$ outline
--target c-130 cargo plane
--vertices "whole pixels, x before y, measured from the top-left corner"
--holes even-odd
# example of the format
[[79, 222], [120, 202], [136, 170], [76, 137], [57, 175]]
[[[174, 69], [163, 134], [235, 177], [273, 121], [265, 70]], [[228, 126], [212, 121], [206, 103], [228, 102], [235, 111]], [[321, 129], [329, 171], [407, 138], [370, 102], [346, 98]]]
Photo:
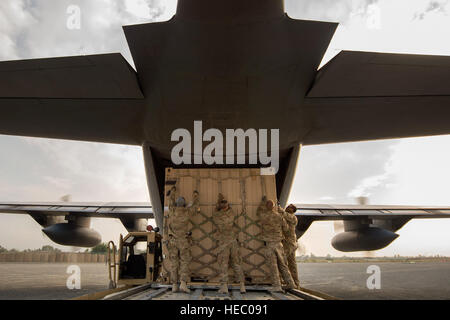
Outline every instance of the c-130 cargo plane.
[[[148, 218], [155, 218], [158, 227], [163, 225], [165, 169], [169, 167], [185, 168], [189, 165], [174, 166], [171, 160], [171, 133], [178, 128], [192, 128], [194, 121], [201, 119], [205, 128], [217, 128], [223, 132], [228, 128], [279, 128], [279, 150], [269, 150], [279, 153], [279, 169], [276, 175], [277, 198], [282, 206], [287, 204], [302, 145], [306, 145], [446, 134], [450, 132], [450, 57], [342, 51], [322, 68], [318, 68], [337, 27], [337, 23], [297, 20], [289, 18], [285, 13], [283, 0], [179, 0], [175, 16], [167, 22], [125, 26], [124, 30], [136, 68], [136, 72], [120, 54], [110, 54], [0, 62], [0, 134], [77, 140], [142, 146], [151, 204], [33, 203], [0, 203], [0, 212], [30, 214], [41, 226], [50, 239], [63, 245], [92, 247], [101, 241], [100, 234], [89, 227], [91, 217], [118, 218], [129, 231], [140, 231], [146, 228]], [[394, 233], [413, 218], [450, 218], [450, 208], [379, 206], [298, 205], [297, 234], [300, 238], [314, 221], [344, 220], [344, 231], [333, 238], [333, 246], [340, 251], [361, 251], [376, 250], [387, 246], [399, 235]], [[239, 168], [243, 165], [223, 165], [218, 168]], [[205, 168], [210, 166], [197, 164], [190, 167]], [[244, 167], [260, 167], [259, 163]], [[246, 148], [245, 157], [250, 157]]]

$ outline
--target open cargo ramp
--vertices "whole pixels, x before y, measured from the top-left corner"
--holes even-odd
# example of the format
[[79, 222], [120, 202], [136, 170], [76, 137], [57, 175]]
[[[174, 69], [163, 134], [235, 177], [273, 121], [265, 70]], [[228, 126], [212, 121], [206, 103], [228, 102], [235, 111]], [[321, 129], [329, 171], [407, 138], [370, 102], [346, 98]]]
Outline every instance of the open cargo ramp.
[[170, 285], [154, 284], [148, 284], [141, 286], [110, 294], [105, 296], [102, 300], [328, 300], [336, 298], [324, 294], [306, 289], [294, 290], [288, 290], [284, 293], [276, 292], [270, 292], [268, 287], [262, 286], [247, 286], [247, 293], [241, 294], [238, 287], [232, 288], [231, 286], [228, 294], [219, 294], [217, 291], [220, 286], [195, 284], [190, 285], [191, 293], [181, 293], [183, 292], [172, 293]]

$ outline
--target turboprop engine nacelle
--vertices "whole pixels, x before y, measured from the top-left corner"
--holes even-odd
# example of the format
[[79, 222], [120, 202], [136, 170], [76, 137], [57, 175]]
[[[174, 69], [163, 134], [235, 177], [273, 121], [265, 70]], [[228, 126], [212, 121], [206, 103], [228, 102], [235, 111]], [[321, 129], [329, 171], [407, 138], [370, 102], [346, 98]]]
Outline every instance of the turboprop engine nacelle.
[[374, 227], [367, 227], [361, 229], [343, 232], [336, 235], [332, 240], [332, 245], [336, 250], [344, 252], [365, 251], [369, 251], [378, 250], [383, 248], [387, 246], [399, 236], [399, 235], [391, 231], [385, 229]]
[[101, 242], [101, 235], [96, 231], [88, 227], [80, 226], [73, 223], [69, 221], [68, 223], [60, 223], [52, 225], [41, 230], [54, 242], [58, 244], [67, 246], [86, 247], [93, 247], [97, 245]]
[[[82, 247], [93, 247], [97, 245], [101, 242], [101, 235], [96, 231], [90, 228], [91, 224], [91, 217], [83, 217], [69, 214], [63, 218], [68, 222], [62, 222], [61, 219], [52, 219], [48, 216], [44, 216], [41, 225], [45, 227], [42, 231], [54, 242], [60, 245]], [[38, 220], [39, 217], [34, 217], [37, 222]]]

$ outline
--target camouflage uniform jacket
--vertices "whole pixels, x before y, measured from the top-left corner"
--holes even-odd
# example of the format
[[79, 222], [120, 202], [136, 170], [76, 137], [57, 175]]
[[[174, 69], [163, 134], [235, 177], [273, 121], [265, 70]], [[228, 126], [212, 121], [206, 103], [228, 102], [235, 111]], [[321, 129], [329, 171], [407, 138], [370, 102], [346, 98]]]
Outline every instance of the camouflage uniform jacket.
[[169, 230], [169, 234], [176, 238], [185, 238], [189, 230], [189, 222], [190, 218], [188, 209], [184, 207], [177, 207], [170, 213], [168, 226]]
[[213, 220], [217, 228], [214, 236], [216, 240], [223, 244], [227, 244], [237, 239], [238, 231], [239, 233], [239, 228], [235, 222], [235, 215], [232, 209], [230, 207], [226, 210], [216, 210], [213, 215]]
[[199, 210], [199, 200], [195, 199], [192, 205], [188, 207], [176, 207], [174, 202], [174, 197], [171, 197], [169, 206], [168, 229], [169, 236], [171, 236], [177, 239], [180, 238], [186, 238], [188, 232], [190, 231], [189, 226], [190, 219], [193, 214]]
[[281, 242], [283, 239], [283, 232], [287, 227], [286, 223], [282, 215], [278, 212], [276, 208], [269, 210], [265, 207], [265, 203], [262, 203], [257, 210], [257, 214], [260, 220], [260, 226], [262, 230], [262, 234], [261, 239], [267, 242]]
[[298, 221], [295, 215], [296, 214], [292, 214], [285, 211], [280, 208], [280, 212], [282, 215], [286, 223], [286, 229], [283, 230], [284, 236], [282, 243], [285, 248], [290, 247], [292, 247], [296, 249], [298, 247], [297, 242], [296, 232], [295, 232]]

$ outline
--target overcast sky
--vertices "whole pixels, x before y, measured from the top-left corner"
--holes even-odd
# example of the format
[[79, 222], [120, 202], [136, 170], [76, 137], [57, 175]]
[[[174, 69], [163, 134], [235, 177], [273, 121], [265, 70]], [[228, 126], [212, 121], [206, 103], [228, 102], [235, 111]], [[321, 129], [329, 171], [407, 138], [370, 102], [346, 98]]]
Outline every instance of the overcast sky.
[[[450, 205], [447, 185], [450, 180], [450, 136], [312, 146], [303, 148], [291, 198], [291, 202], [316, 203], [354, 203], [355, 196], [368, 195], [371, 204]], [[140, 148], [92, 143], [4, 136], [0, 136], [0, 201], [58, 201], [62, 195], [71, 194], [73, 201], [149, 201]], [[7, 60], [116, 52], [120, 52], [132, 63], [121, 25], [167, 20], [175, 13], [176, 1], [150, 0], [1, 0], [0, 5], [0, 60]], [[450, 55], [450, 0], [433, 1], [427, 0], [287, 0], [286, 11], [293, 18], [341, 22], [323, 62], [324, 64], [341, 50], [353, 50]], [[400, 238], [387, 248], [376, 252], [376, 255], [450, 254], [450, 220], [411, 221], [400, 232]], [[0, 215], [0, 245], [9, 248], [38, 248], [45, 244], [54, 244], [41, 233], [41, 229], [30, 216]], [[330, 244], [334, 232], [332, 223], [323, 222], [314, 224], [301, 240], [308, 253], [341, 255]], [[101, 232], [104, 241], [112, 239], [116, 241], [120, 232], [126, 232], [119, 221], [93, 220], [93, 227]], [[67, 9], [72, 3], [81, 7], [81, 30], [70, 30], [66, 27], [68, 15]]]

